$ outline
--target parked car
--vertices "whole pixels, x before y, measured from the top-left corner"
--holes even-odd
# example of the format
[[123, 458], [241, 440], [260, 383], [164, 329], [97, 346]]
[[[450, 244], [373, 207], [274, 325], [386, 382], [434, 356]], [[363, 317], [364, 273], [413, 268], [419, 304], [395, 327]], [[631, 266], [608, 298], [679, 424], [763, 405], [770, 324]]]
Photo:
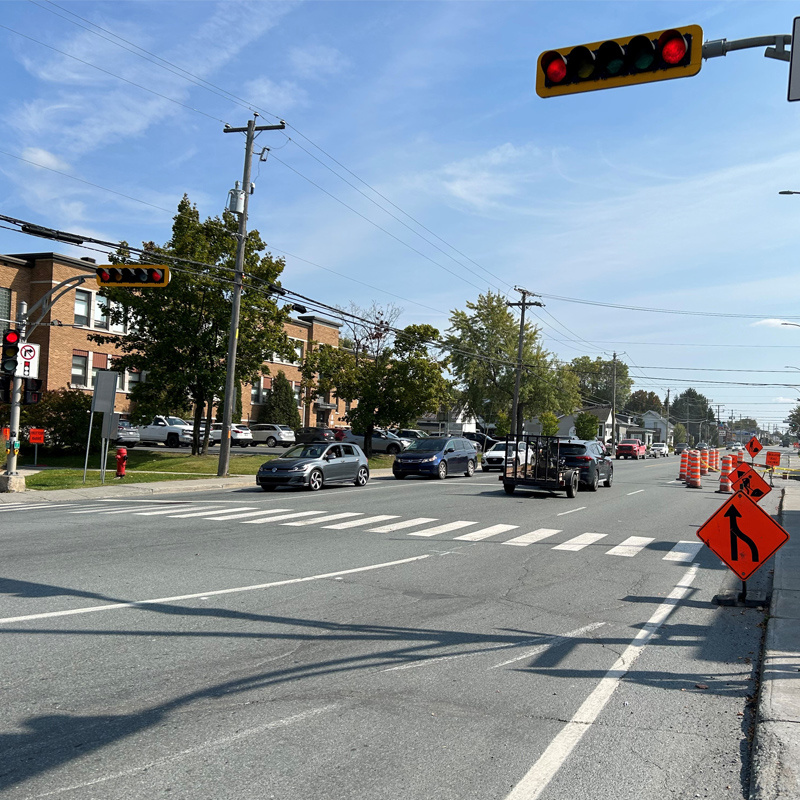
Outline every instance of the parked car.
[[688, 443], [682, 442], [680, 443], [676, 443], [674, 447], [674, 451], [677, 456], [689, 449]]
[[601, 481], [607, 488], [613, 484], [613, 462], [604, 445], [596, 441], [570, 439], [559, 441], [559, 456], [564, 459], [567, 467], [580, 469], [579, 478], [579, 483], [591, 491], [596, 491]]
[[[249, 428], [241, 424], [231, 423], [231, 446], [247, 447], [253, 444], [253, 436]], [[211, 429], [209, 439], [209, 444], [211, 446], [220, 444], [222, 433], [222, 423], [213, 423]], [[201, 440], [204, 434], [204, 425], [200, 432]]]
[[646, 446], [639, 438], [632, 438], [630, 439], [624, 439], [616, 446], [616, 459], [618, 460], [623, 457], [627, 460], [628, 458], [643, 459], [646, 457]]
[[533, 447], [523, 441], [517, 443], [515, 452], [514, 443], [498, 442], [485, 452], [481, 461], [481, 469], [486, 472], [495, 469], [503, 472], [507, 462], [513, 471], [515, 460], [517, 472], [523, 465], [533, 463], [535, 456]]
[[273, 491], [280, 486], [301, 488], [306, 487], [313, 491], [317, 491], [327, 484], [352, 483], [360, 487], [366, 485], [369, 479], [368, 459], [357, 445], [342, 443], [313, 442], [294, 445], [278, 458], [262, 464], [256, 476], [256, 483], [265, 491]]
[[460, 437], [430, 437], [410, 441], [406, 449], [395, 458], [392, 467], [395, 478], [402, 479], [409, 475], [424, 475], [444, 479], [449, 475], [461, 473], [469, 478], [474, 474], [477, 464], [477, 452], [470, 441]]
[[263, 442], [269, 447], [274, 447], [280, 445], [287, 448], [296, 442], [295, 432], [290, 426], [268, 423], [259, 423], [250, 425], [250, 429], [253, 439], [253, 447]]
[[469, 432], [462, 435], [467, 439], [478, 445], [481, 450], [486, 451], [492, 448], [498, 441], [492, 437], [478, 432]]
[[[376, 453], [385, 453], [389, 455], [396, 455], [407, 448], [413, 441], [425, 441], [415, 439], [401, 438], [390, 432], [377, 429], [373, 431], [372, 440], [372, 451]], [[345, 432], [341, 441], [357, 444], [360, 448], [364, 448], [364, 436], [355, 433], [351, 430]]]
[[191, 446], [193, 427], [186, 421], [178, 417], [157, 415], [149, 425], [138, 427], [140, 442], [144, 444], [153, 444], [162, 443], [169, 447]]
[[429, 434], [423, 430], [415, 429], [391, 429], [389, 431], [400, 438], [413, 439], [428, 438]]
[[138, 429], [132, 426], [130, 422], [125, 420], [120, 420], [118, 427], [117, 436], [115, 442], [116, 446], [122, 446], [132, 448], [141, 441]]
[[333, 430], [325, 426], [312, 426], [300, 428], [297, 432], [295, 437], [296, 443], [322, 442], [326, 441], [330, 442], [335, 440], [335, 434]]
[[704, 442], [699, 442], [696, 446], [695, 444], [695, 449], [699, 451], [705, 451], [710, 449], [708, 443]]
[[660, 442], [655, 442], [651, 447], [651, 454], [655, 457], [669, 457], [669, 450], [666, 443]]

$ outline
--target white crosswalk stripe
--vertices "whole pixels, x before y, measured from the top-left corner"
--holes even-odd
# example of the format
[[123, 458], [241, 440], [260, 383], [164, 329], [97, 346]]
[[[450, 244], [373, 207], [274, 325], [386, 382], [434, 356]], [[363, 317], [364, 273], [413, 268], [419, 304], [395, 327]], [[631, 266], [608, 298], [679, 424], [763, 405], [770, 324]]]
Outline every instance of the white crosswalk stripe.
[[410, 532], [408, 535], [413, 536], [427, 537], [436, 535], [440, 533], [445, 533], [467, 527], [473, 525], [480, 524], [473, 521], [455, 521], [419, 531]]
[[205, 518], [211, 521], [222, 521], [242, 519], [249, 517], [272, 514], [275, 515], [292, 511], [292, 509], [287, 509], [275, 508], [267, 510], [263, 509], [255, 509], [248, 507], [243, 507], [235, 510], [232, 514], [229, 509], [222, 515], [220, 509]]
[[561, 532], [561, 529], [550, 529], [542, 528], [503, 542], [502, 544], [518, 546], [527, 546], [553, 536]]
[[191, 505], [182, 507], [176, 504], [164, 509], [163, 507], [156, 511], [134, 512], [137, 515], [149, 516], [173, 514], [180, 511], [190, 511], [207, 509], [208, 511], [219, 510], [219, 506], [216, 507], [208, 505], [203, 506]]
[[341, 512], [339, 513], [331, 514], [318, 518], [282, 523], [285, 526], [306, 526], [314, 524], [359, 516], [363, 516], [363, 512]]
[[471, 541], [479, 541], [520, 527], [516, 525], [497, 524], [486, 528], [455, 537], [456, 540]]
[[280, 514], [276, 516], [272, 515], [271, 512], [263, 512], [265, 518], [243, 520], [240, 524], [260, 524], [280, 521], [286, 519], [316, 515], [320, 515], [326, 513], [322, 510], [316, 510], [314, 511], [308, 511], [296, 512], [284, 514]]
[[384, 521], [390, 519], [397, 519], [399, 515], [378, 515], [370, 517], [344, 522], [331, 525], [322, 526], [327, 529], [340, 530], [352, 528]]
[[[254, 510], [256, 507], [238, 507], [230, 509], [226, 509], [218, 506], [216, 507], [211, 507], [198, 511], [192, 511], [188, 513], [179, 513], [168, 515], [172, 518], [185, 518], [204, 517], [209, 515], [222, 513], [227, 510], [234, 511], [241, 511]], [[289, 509], [280, 509], [283, 510], [291, 510]]]
[[102, 515], [132, 514], [138, 511], [142, 511], [155, 510], [163, 507], [163, 505], [138, 505], [134, 507], [116, 508], [110, 510], [108, 506], [101, 510]]
[[589, 532], [582, 534], [552, 548], [555, 550], [578, 551], [607, 536], [607, 534]]
[[[76, 514], [99, 514], [131, 512], [137, 510], [147, 510], [142, 508], [140, 504], [136, 506], [127, 506], [123, 508], [116, 508], [112, 511], [111, 507], [105, 506], [96, 507], [96, 506], [87, 508], [82, 507], [77, 510], [71, 510], [67, 513]], [[162, 506], [152, 506], [152, 508], [158, 508]]]
[[648, 537], [631, 536], [618, 545], [606, 551], [606, 555], [626, 557], [632, 557], [636, 555], [645, 547], [649, 544], [654, 541], [654, 538]]
[[370, 529], [371, 532], [382, 533], [388, 533], [437, 521], [437, 518], [422, 518], [415, 518]]
[[671, 551], [664, 556], [662, 560], [673, 561], [683, 563], [692, 561], [694, 557], [703, 546], [703, 542], [679, 541], [671, 550]]
[[0, 512], [8, 512], [25, 510], [26, 511], [33, 511], [41, 509], [47, 510], [61, 508], [71, 505], [70, 503], [63, 503], [59, 504], [49, 503], [37, 503], [33, 504], [18, 504], [11, 507], [5, 507], [0, 508]]

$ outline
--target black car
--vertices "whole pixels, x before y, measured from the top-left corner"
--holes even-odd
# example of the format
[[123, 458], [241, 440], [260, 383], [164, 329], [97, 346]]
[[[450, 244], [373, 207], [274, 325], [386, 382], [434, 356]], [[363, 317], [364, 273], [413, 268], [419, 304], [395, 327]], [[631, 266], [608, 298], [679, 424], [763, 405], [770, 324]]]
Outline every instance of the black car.
[[484, 451], [491, 449], [498, 441], [492, 437], [479, 432], [469, 432], [462, 434], [463, 437], [471, 441], [475, 444], [479, 445], [481, 450]]
[[559, 441], [559, 455], [566, 463], [567, 467], [580, 469], [579, 482], [592, 491], [596, 491], [601, 481], [605, 486], [610, 487], [613, 481], [613, 462], [602, 443], [588, 440], [569, 439]]
[[310, 427], [305, 427], [301, 428], [297, 431], [295, 440], [297, 444], [315, 442], [330, 442], [335, 441], [335, 432], [331, 429], [325, 426], [314, 426]]

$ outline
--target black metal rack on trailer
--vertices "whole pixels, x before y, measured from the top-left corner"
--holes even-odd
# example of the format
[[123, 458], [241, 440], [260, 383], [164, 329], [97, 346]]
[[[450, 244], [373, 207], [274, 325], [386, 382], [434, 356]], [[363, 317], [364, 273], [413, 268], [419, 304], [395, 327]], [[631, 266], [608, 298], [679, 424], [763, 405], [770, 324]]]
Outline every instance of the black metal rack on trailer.
[[539, 489], [552, 492], [565, 491], [568, 497], [573, 498], [577, 495], [579, 480], [579, 469], [567, 467], [560, 450], [562, 441], [557, 437], [531, 435], [513, 436], [506, 437], [506, 459], [504, 468], [500, 478], [506, 493], [510, 495], [518, 488]]

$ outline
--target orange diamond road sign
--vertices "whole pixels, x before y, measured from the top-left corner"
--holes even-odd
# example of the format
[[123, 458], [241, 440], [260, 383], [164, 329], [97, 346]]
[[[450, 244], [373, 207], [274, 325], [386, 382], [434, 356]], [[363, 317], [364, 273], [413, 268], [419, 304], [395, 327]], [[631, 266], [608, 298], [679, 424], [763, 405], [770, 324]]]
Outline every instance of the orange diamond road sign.
[[738, 491], [714, 513], [697, 531], [697, 536], [734, 572], [745, 581], [789, 539], [789, 534], [759, 506], [744, 494]]
[[748, 441], [745, 447], [753, 459], [754, 459], [763, 448], [759, 440], [754, 436]]
[[729, 478], [733, 492], [741, 492], [745, 494], [753, 500], [757, 502], [770, 492], [772, 488], [750, 465], [743, 463], [733, 469], [729, 474]]
[[781, 454], [779, 451], [768, 451], [766, 454], [766, 466], [780, 466]]

